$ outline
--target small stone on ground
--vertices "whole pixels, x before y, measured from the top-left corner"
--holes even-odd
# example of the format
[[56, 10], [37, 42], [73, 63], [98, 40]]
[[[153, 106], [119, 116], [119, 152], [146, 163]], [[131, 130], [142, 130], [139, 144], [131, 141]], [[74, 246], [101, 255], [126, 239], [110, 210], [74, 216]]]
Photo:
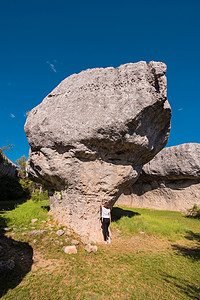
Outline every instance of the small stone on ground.
[[65, 232], [64, 231], [60, 229], [61, 230], [59, 230], [55, 233], [59, 236], [62, 236]]
[[36, 218], [34, 219], [33, 220], [32, 218], [31, 223], [34, 223], [39, 220]]
[[44, 234], [46, 231], [47, 230], [31, 230], [33, 231], [29, 231], [28, 234], [32, 236], [35, 236]]
[[98, 248], [97, 247], [96, 245], [92, 246], [93, 245], [90, 244], [86, 245], [84, 249], [88, 252], [90, 253], [91, 252], [96, 252]]
[[64, 252], [67, 254], [76, 254], [77, 252], [76, 246], [74, 245], [72, 246], [67, 246], [64, 248]]
[[72, 240], [71, 243], [73, 245], [78, 245], [79, 243], [80, 242], [76, 240]]

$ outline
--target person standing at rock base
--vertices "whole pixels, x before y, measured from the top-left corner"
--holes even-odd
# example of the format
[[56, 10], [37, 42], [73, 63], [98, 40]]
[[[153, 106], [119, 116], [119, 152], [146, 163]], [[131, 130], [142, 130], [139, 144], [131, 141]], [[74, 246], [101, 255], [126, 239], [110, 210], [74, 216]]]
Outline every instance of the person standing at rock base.
[[101, 216], [102, 220], [102, 227], [103, 231], [104, 241], [105, 244], [110, 243], [110, 239], [109, 232], [108, 228], [111, 222], [111, 217], [110, 208], [108, 203], [102, 204], [102, 196], [100, 198], [101, 200], [101, 204], [102, 212]]

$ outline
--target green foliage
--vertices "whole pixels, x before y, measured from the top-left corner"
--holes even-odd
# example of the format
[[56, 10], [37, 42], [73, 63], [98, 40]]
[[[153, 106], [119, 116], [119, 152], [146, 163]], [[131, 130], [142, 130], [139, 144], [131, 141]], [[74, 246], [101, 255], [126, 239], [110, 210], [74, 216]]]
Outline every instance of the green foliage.
[[0, 163], [4, 163], [5, 165], [7, 164], [7, 160], [5, 158], [5, 152], [8, 151], [13, 150], [14, 145], [9, 143], [8, 139], [7, 141], [7, 145], [4, 146], [0, 148]]
[[48, 201], [48, 192], [46, 191], [42, 191], [38, 189], [37, 189], [32, 193], [31, 197], [32, 201], [37, 202], [42, 201], [46, 201], [44, 200]]
[[20, 178], [25, 179], [26, 177], [26, 157], [24, 156], [20, 157], [22, 158], [17, 159], [17, 161], [15, 163], [17, 167], [18, 173], [20, 177]]
[[186, 217], [195, 218], [200, 219], [200, 207], [196, 206], [198, 205], [196, 204], [195, 203], [191, 209], [187, 209]]
[[7, 142], [7, 145], [4, 146], [0, 148], [0, 153], [3, 154], [7, 151], [13, 150], [14, 145], [9, 143], [8, 139], [6, 142]]

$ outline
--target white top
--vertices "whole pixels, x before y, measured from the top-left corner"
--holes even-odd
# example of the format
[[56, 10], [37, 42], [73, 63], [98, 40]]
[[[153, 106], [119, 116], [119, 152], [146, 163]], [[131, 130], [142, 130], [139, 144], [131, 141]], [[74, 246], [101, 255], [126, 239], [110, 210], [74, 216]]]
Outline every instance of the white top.
[[102, 218], [110, 218], [109, 213], [110, 213], [110, 209], [108, 209], [103, 206], [102, 207]]

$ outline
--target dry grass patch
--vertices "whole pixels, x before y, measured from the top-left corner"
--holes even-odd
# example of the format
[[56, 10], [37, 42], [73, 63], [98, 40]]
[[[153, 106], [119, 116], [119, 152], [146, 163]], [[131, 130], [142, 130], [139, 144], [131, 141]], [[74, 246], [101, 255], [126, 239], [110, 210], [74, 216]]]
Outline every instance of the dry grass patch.
[[121, 252], [125, 253], [130, 252], [136, 252], [140, 251], [147, 252], [159, 252], [164, 251], [170, 248], [171, 247], [171, 243], [167, 240], [162, 239], [152, 236], [148, 236], [142, 235], [129, 237], [122, 237], [113, 235], [113, 237], [110, 245], [106, 245], [105, 244], [104, 249], [108, 249], [109, 248], [113, 253], [117, 252]]

